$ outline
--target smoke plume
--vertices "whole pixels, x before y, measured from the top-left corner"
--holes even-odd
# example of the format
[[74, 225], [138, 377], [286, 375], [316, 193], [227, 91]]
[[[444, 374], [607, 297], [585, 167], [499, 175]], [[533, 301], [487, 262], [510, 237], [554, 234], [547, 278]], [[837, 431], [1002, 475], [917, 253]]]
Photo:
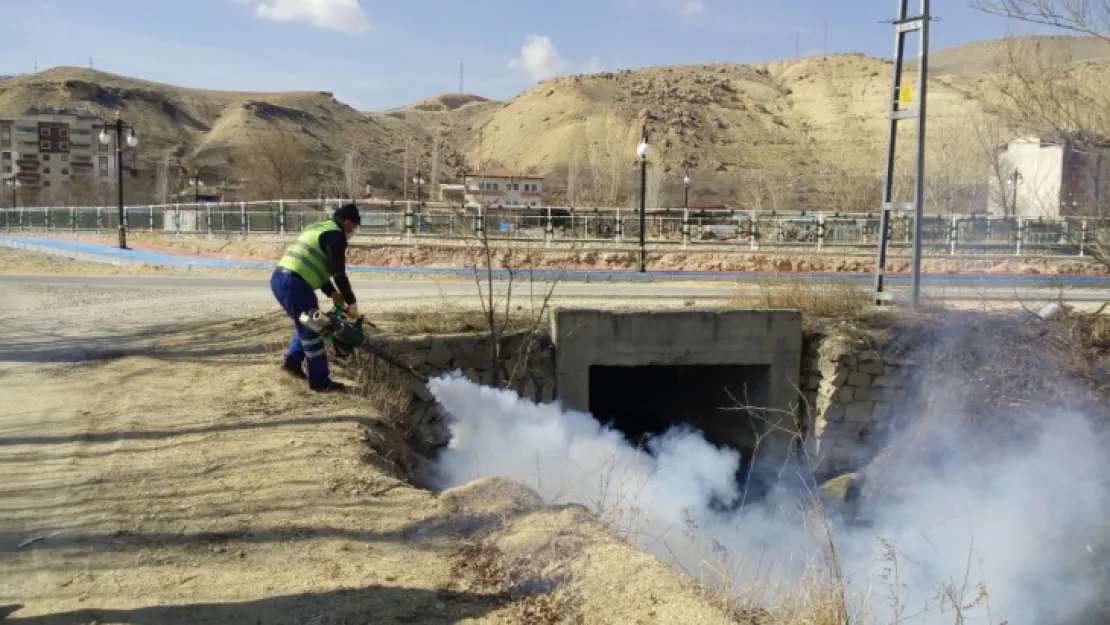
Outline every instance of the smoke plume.
[[[736, 501], [744, 495], [734, 478], [741, 459], [737, 451], [715, 447], [689, 426], [677, 426], [639, 449], [589, 415], [522, 399], [511, 391], [478, 386], [455, 374], [432, 380], [430, 388], [449, 416], [453, 440], [437, 461], [436, 487], [458, 486], [481, 476], [502, 476], [530, 486], [551, 504], [579, 503], [616, 525], [632, 542], [739, 597], [773, 607], [795, 601], [802, 580], [831, 580], [826, 588], [835, 590], [842, 575], [844, 600], [858, 623], [1070, 623], [1095, 607], [1101, 586], [1092, 566], [1101, 559], [1101, 528], [1108, 509], [1104, 453], [1087, 416], [1045, 408], [1023, 447], [979, 461], [960, 450], [964, 435], [957, 426], [930, 440], [950, 461], [894, 464], [904, 489], [867, 507], [867, 524], [849, 523], [833, 510], [824, 510], [802, 471], [784, 480], [794, 486], [725, 513], [712, 503]], [[951, 402], [944, 409], [958, 411], [961, 407]]]

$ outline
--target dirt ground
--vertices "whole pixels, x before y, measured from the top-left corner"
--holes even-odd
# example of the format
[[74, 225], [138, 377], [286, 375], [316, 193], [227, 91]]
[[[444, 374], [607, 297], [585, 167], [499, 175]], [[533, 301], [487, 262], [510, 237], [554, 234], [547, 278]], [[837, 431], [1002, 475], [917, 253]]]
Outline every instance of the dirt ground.
[[722, 604], [663, 563], [629, 547], [578, 507], [548, 509], [516, 484], [485, 479], [437, 496], [410, 484], [390, 460], [389, 430], [363, 399], [351, 396], [317, 396], [276, 371], [288, 329], [269, 301], [241, 303], [234, 292], [197, 293], [152, 289], [129, 294], [56, 285], [19, 289], [0, 283], [4, 343], [0, 348], [0, 465], [0, 620], [6, 623], [78, 624], [189, 623], [736, 623]]

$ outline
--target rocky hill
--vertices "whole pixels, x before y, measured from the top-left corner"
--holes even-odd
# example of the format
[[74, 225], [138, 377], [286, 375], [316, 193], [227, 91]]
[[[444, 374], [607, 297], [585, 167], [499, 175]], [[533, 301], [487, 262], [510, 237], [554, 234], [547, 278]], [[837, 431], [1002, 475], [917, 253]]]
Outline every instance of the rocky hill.
[[[0, 81], [0, 116], [17, 115], [31, 105], [83, 105], [112, 118], [118, 111], [141, 131], [143, 141], [137, 157], [144, 169], [179, 161], [202, 167], [209, 178], [241, 179], [253, 153], [270, 151], [275, 137], [292, 137], [311, 169], [301, 193], [315, 195], [323, 184], [342, 185], [344, 162], [353, 151], [360, 155], [361, 172], [378, 188], [401, 187], [406, 170], [444, 183], [468, 167], [499, 164], [565, 179], [569, 170], [612, 170], [630, 178], [641, 127], [646, 123], [656, 151], [652, 158], [664, 173], [689, 169], [701, 182], [759, 170], [827, 170], [867, 177], [879, 176], [886, 133], [886, 97], [891, 81], [891, 62], [858, 54], [842, 54], [755, 65], [723, 64], [661, 67], [555, 78], [541, 83], [504, 103], [469, 95], [443, 95], [390, 111], [361, 113], [325, 92], [241, 93], [188, 89], [78, 68], [63, 67]], [[937, 52], [931, 60], [929, 151], [931, 168], [953, 160], [967, 161], [971, 123], [990, 118], [997, 86], [991, 77], [1003, 43], [980, 42]], [[1110, 55], [1110, 45], [1086, 37], [1027, 38], [1019, 43], [1076, 62], [1105, 64]], [[981, 181], [981, 172], [954, 175]]]

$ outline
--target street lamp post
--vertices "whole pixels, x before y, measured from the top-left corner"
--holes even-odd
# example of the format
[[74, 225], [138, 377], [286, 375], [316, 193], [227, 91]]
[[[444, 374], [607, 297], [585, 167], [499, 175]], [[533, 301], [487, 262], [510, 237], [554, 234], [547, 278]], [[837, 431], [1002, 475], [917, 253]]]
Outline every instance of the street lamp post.
[[648, 141], [648, 134], [645, 125], [642, 131], [641, 143], [637, 147], [637, 154], [640, 159], [640, 226], [639, 239], [640, 251], [639, 272], [642, 273], [646, 272], [646, 241], [645, 237], [646, 231], [646, 158], [650, 150], [650, 145]]
[[16, 192], [18, 188], [22, 186], [22, 184], [18, 179], [12, 178], [4, 181], [5, 186], [11, 186], [11, 204], [12, 208], [17, 208], [17, 199]]
[[1012, 188], [1012, 200], [1010, 208], [1013, 216], [1016, 216], [1017, 210], [1017, 195], [1018, 185], [1023, 182], [1023, 177], [1020, 170], [1015, 169], [1008, 177], [1007, 182]]
[[683, 179], [684, 185], [684, 209], [688, 210], [689, 206], [689, 187], [691, 180], [687, 172]]
[[418, 174], [411, 179], [416, 189], [416, 193], [417, 205], [419, 206], [422, 200], [422, 187], [425, 182], [425, 180]]
[[199, 170], [192, 173], [182, 164], [179, 164], [180, 169], [185, 173], [187, 186], [194, 189], [194, 204], [199, 204], [199, 191], [204, 185], [199, 176]]
[[[125, 140], [129, 147], [137, 147], [138, 139], [133, 127], [123, 122], [118, 114], [114, 125], [105, 124], [99, 136], [99, 140], [102, 145], [108, 145], [112, 140], [112, 136], [108, 134], [109, 129], [114, 131], [116, 140], [116, 166], [117, 176], [119, 248], [127, 250], [126, 237], [126, 219], [124, 203], [123, 176], [123, 148], [122, 144]], [[124, 128], [128, 130], [125, 138], [124, 134]]]

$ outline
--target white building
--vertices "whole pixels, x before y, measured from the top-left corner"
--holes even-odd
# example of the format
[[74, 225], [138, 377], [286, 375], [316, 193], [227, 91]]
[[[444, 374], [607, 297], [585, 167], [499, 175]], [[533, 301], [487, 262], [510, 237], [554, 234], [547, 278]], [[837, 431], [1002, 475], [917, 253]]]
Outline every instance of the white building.
[[1059, 133], [1045, 138], [1029, 137], [1015, 139], [1000, 147], [997, 156], [997, 164], [990, 171], [988, 213], [992, 215], [1028, 218], [1053, 218], [1071, 215], [1100, 215], [1106, 212], [1107, 201], [1110, 197], [1110, 173], [1107, 169], [1108, 144], [1104, 140], [1084, 136], [1077, 133]]
[[543, 205], [543, 185], [544, 177], [515, 171], [505, 168], [496, 168], [467, 173], [464, 180], [465, 190], [465, 202], [467, 206], [508, 207], [533, 207]]

